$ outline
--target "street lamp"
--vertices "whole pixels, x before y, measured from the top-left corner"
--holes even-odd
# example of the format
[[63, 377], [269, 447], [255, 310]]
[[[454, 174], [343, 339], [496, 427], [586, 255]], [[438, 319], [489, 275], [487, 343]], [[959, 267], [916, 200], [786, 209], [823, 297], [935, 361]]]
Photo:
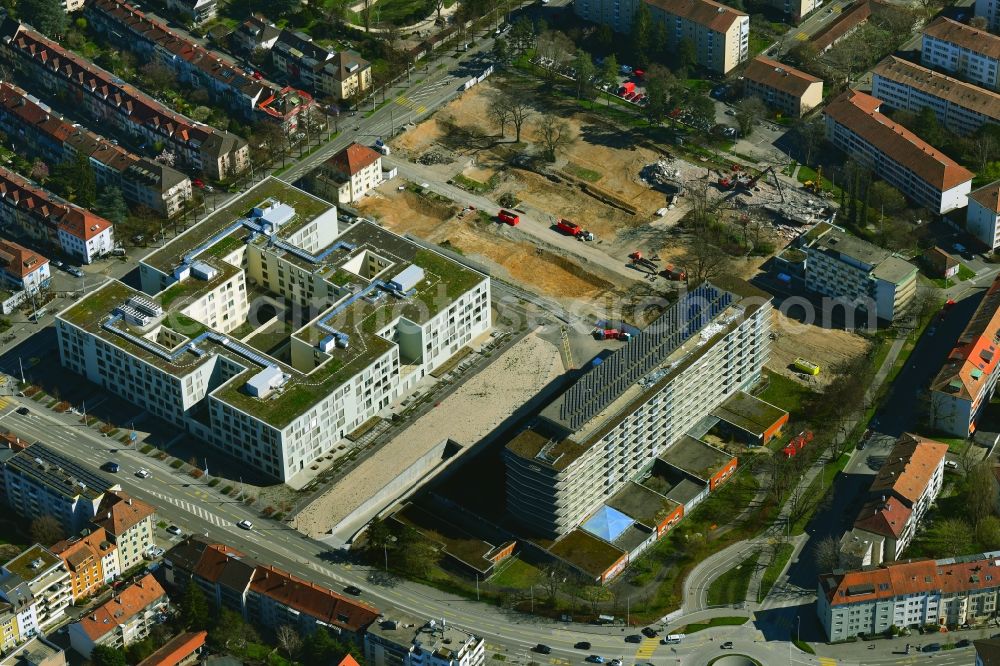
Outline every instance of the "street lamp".
[[800, 642], [800, 634], [801, 616], [797, 614], [797, 622], [796, 643]]
[[383, 544], [384, 555], [385, 563], [385, 570], [388, 574], [388, 564], [387, 549], [388, 543], [394, 543], [397, 541], [397, 537], [390, 535], [387, 539]]

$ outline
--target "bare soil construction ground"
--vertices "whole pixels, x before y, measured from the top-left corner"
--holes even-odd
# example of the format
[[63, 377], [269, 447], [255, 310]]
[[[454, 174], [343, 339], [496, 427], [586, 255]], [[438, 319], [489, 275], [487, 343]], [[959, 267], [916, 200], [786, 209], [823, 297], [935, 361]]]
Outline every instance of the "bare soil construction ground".
[[[531, 332], [465, 383], [433, 409], [407, 428], [330, 489], [299, 512], [294, 521], [295, 528], [313, 537], [321, 537], [431, 450], [446, 438], [466, 447], [474, 445], [498, 426], [523, 404], [526, 397], [533, 396], [565, 371], [558, 347]], [[348, 531], [361, 526], [365, 520], [344, 527]]]
[[[772, 330], [777, 335], [771, 346], [771, 356], [767, 366], [774, 371], [814, 388], [826, 386], [835, 376], [831, 369], [841, 363], [865, 355], [873, 343], [859, 334], [839, 329], [823, 328], [817, 325], [802, 324], [775, 309]], [[822, 370], [818, 376], [809, 376], [794, 370], [790, 367], [798, 356], [819, 366]]]

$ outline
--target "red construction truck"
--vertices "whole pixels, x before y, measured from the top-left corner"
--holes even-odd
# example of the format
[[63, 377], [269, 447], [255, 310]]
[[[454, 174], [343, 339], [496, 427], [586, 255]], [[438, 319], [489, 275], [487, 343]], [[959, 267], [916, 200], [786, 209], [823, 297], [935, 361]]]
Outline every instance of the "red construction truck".
[[566, 219], [559, 219], [556, 226], [559, 231], [571, 236], [576, 236], [583, 232], [580, 226]]
[[516, 226], [519, 222], [519, 216], [511, 211], [501, 209], [498, 213], [497, 218], [498, 216], [499, 221], [507, 224], [511, 226]]
[[659, 273], [665, 278], [669, 280], [682, 281], [687, 279], [686, 272], [681, 268], [671, 264], [669, 264]]
[[635, 83], [630, 81], [626, 81], [619, 88], [617, 92], [618, 96], [624, 97], [627, 94], [635, 92]]

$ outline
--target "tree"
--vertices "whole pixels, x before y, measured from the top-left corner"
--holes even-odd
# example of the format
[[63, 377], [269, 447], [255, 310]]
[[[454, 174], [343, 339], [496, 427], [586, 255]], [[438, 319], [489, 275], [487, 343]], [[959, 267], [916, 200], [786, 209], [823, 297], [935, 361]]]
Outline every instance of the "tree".
[[[648, 101], [645, 110], [648, 121], [652, 124], [659, 124], [666, 117], [670, 110], [668, 105], [669, 99], [669, 92], [668, 79], [663, 76], [654, 75], [651, 73], [647, 75], [646, 88], [646, 97]], [[667, 72], [667, 76], [672, 76]], [[657, 68], [666, 70], [657, 66]]]
[[115, 225], [123, 224], [126, 220], [128, 215], [128, 209], [122, 194], [120, 190], [116, 187], [106, 187], [101, 192], [97, 199], [95, 209], [97, 213]]
[[934, 146], [938, 146], [942, 144], [944, 140], [944, 134], [941, 128], [933, 108], [929, 106], [925, 106], [917, 113], [914, 125], [913, 130], [920, 138]]
[[512, 60], [513, 51], [506, 39], [502, 38], [497, 38], [494, 42], [492, 51], [494, 57], [497, 62], [504, 66], [509, 65]]
[[610, 53], [614, 49], [615, 41], [615, 35], [609, 24], [600, 24], [597, 28], [594, 34], [594, 42], [597, 52], [603, 55]]
[[[619, 66], [617, 59], [614, 54], [610, 54], [605, 58], [600, 71], [600, 83], [604, 86], [612, 86], [616, 85], [617, 81]], [[611, 104], [610, 96], [608, 96], [608, 106]]]
[[413, 528], [405, 530], [400, 537], [399, 552], [401, 556], [401, 566], [407, 574], [420, 576], [426, 575], [439, 562], [440, 554], [437, 546]]
[[29, 176], [38, 183], [44, 183], [46, 179], [50, 176], [50, 171], [46, 163], [39, 159], [36, 159], [32, 164]]
[[62, 3], [57, 0], [18, 0], [17, 5], [18, 16], [23, 20], [50, 38], [57, 39], [64, 36], [68, 28], [68, 16]]
[[277, 628], [276, 635], [276, 639], [280, 647], [284, 650], [289, 659], [298, 651], [302, 644], [302, 640], [298, 633], [294, 628], [286, 624]]
[[572, 134], [572, 130], [567, 122], [561, 119], [556, 120], [546, 119], [539, 123], [538, 128], [540, 132], [547, 159], [551, 162], [555, 161], [558, 153], [564, 150], [573, 143], [575, 139]]
[[510, 111], [503, 91], [494, 91], [489, 100], [487, 108], [487, 114], [492, 125], [498, 128], [500, 133], [500, 138], [504, 139], [506, 126], [510, 121]]
[[939, 521], [930, 528], [927, 540], [939, 557], [954, 557], [972, 552], [974, 548], [974, 534], [971, 526], [963, 518], [947, 518]]
[[729, 264], [729, 257], [722, 249], [705, 238], [705, 234], [699, 234], [691, 244], [689, 249], [684, 255], [685, 267], [690, 285], [694, 286], [725, 273]]
[[803, 163], [809, 165], [813, 164], [813, 157], [816, 151], [822, 144], [825, 139], [825, 125], [820, 117], [816, 116], [809, 119], [798, 119], [795, 124], [794, 131], [802, 150]]
[[519, 55], [533, 47], [535, 38], [533, 26], [530, 20], [524, 16], [520, 16], [514, 23], [510, 31], [508, 39], [515, 55]]
[[707, 96], [698, 94], [692, 97], [688, 103], [688, 110], [691, 115], [692, 124], [700, 128], [706, 129], [714, 125], [715, 115], [715, 108], [714, 104]]
[[653, 29], [651, 16], [648, 7], [645, 3], [640, 3], [634, 14], [631, 29], [631, 46], [636, 65], [644, 65], [648, 63], [648, 57], [652, 42], [652, 35]]
[[823, 538], [814, 546], [813, 555], [818, 572], [823, 573], [828, 573], [839, 567], [840, 559], [840, 548], [839, 543], [835, 537], [831, 535]]
[[981, 461], [974, 465], [967, 475], [966, 481], [968, 489], [967, 494], [966, 511], [974, 527], [978, 527], [981, 521], [995, 513], [998, 499], [997, 482], [994, 476], [991, 463], [985, 461]]
[[767, 109], [764, 103], [757, 96], [751, 96], [743, 99], [735, 105], [735, 117], [739, 126], [741, 137], [748, 137], [752, 134], [753, 129], [757, 122], [766, 117]]
[[873, 208], [881, 214], [890, 215], [896, 215], [902, 212], [906, 209], [906, 200], [903, 194], [895, 188], [884, 181], [879, 180], [869, 184], [870, 203]]
[[88, 157], [83, 152], [75, 154], [74, 159], [61, 162], [52, 170], [51, 181], [53, 189], [57, 190], [61, 195], [80, 206], [87, 208], [93, 208], [96, 203], [96, 177]]
[[259, 638], [253, 627], [247, 623], [240, 614], [223, 607], [218, 614], [216, 624], [210, 632], [209, 637], [215, 645], [233, 652], [238, 655], [243, 653], [249, 644], [259, 642]]
[[589, 93], [592, 89], [591, 81], [598, 72], [589, 53], [581, 49], [577, 49], [575, 58], [573, 63], [573, 67], [576, 73], [577, 98], [583, 96], [590, 97]]
[[[686, 74], [697, 65], [697, 52], [694, 42], [689, 38], [685, 37], [678, 42], [676, 53], [677, 71], [679, 78], [686, 78]], [[682, 76], [679, 72], [684, 72]]]
[[994, 126], [990, 124], [984, 124], [969, 141], [969, 151], [979, 166], [978, 171], [986, 171], [989, 163], [996, 160], [1000, 155], [1000, 131]]
[[197, 631], [207, 629], [210, 623], [210, 611], [208, 602], [200, 586], [191, 580], [184, 589], [180, 603], [180, 619], [186, 629]]
[[978, 549], [982, 552], [994, 551], [1000, 548], [1000, 518], [993, 515], [989, 515], [982, 520], [976, 527], [976, 540], [978, 545]]
[[521, 138], [521, 132], [524, 125], [528, 118], [532, 115], [533, 111], [527, 95], [516, 94], [508, 96], [507, 103], [507, 107], [510, 120], [514, 127], [515, 131], [515, 142], [519, 143]]
[[140, 67], [140, 73], [144, 86], [158, 93], [163, 93], [177, 87], [177, 76], [174, 70], [164, 65], [157, 61], [151, 61]]
[[96, 645], [92, 651], [89, 660], [93, 666], [127, 666], [127, 662], [125, 653], [122, 649], [104, 645]]
[[62, 524], [54, 517], [50, 515], [42, 515], [32, 521], [30, 527], [29, 532], [33, 541], [47, 547], [65, 538], [66, 534]]

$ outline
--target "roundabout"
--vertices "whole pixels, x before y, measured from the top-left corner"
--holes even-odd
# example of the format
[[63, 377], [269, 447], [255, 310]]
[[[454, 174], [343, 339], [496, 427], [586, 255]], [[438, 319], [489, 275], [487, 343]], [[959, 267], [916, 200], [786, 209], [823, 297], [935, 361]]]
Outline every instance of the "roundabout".
[[760, 662], [748, 656], [739, 654], [732, 654], [718, 657], [708, 662], [708, 666], [761, 666]]

